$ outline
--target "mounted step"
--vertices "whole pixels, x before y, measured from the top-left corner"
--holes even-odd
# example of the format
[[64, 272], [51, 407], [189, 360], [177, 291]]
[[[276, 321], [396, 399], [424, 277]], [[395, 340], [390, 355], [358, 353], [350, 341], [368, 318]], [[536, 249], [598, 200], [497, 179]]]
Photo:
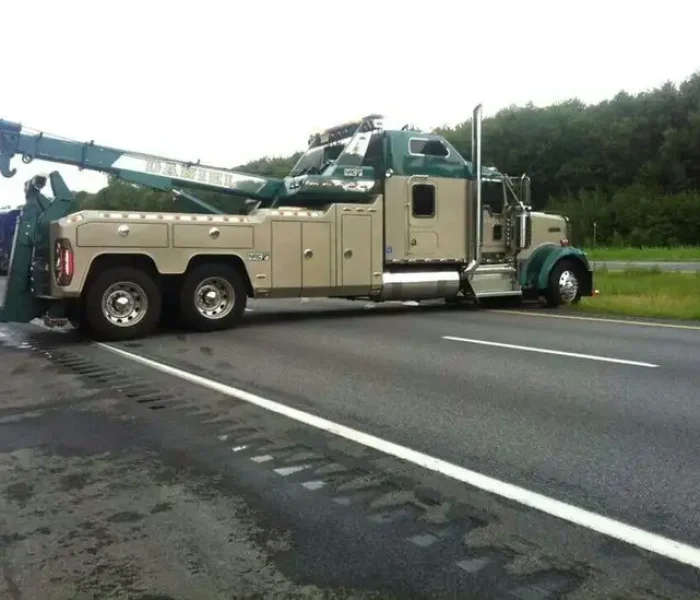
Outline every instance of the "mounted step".
[[469, 281], [474, 295], [477, 299], [482, 298], [505, 296], [522, 296], [521, 288], [517, 280], [516, 270], [512, 266], [503, 264], [498, 265], [485, 265], [479, 266]]

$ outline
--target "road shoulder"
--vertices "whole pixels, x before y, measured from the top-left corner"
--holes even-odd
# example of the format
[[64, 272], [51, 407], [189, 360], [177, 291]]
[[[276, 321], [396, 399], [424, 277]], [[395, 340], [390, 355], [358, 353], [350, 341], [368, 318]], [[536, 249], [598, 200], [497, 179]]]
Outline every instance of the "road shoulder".
[[174, 456], [169, 459], [141, 446], [131, 426], [131, 418], [118, 410], [118, 401], [105, 389], [89, 389], [73, 375], [56, 371], [48, 361], [26, 351], [0, 347], [0, 540], [0, 599], [160, 598], [303, 597], [372, 597], [367, 594], [327, 596], [317, 587], [293, 584], [270, 561], [267, 552], [279, 550], [288, 540], [261, 532], [244, 500], [218, 489], [216, 477], [192, 472]]

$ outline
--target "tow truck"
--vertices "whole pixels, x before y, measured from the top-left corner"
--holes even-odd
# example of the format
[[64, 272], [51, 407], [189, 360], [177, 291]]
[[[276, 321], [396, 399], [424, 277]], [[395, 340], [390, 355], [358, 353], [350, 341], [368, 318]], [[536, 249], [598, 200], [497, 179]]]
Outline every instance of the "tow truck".
[[[20, 123], [0, 121], [0, 173], [7, 178], [17, 174], [10, 161], [18, 155], [26, 165], [37, 159], [99, 171], [133, 184], [170, 192], [188, 205], [187, 211], [163, 212], [96, 210], [81, 210], [58, 171], [36, 175], [25, 183], [25, 201], [14, 233], [6, 289], [0, 313], [1, 322], [27, 322], [42, 317], [49, 325], [67, 320], [95, 340], [123, 340], [151, 335], [165, 313], [173, 314], [190, 330], [209, 331], [233, 328], [242, 320], [248, 299], [316, 297], [341, 298], [374, 302], [443, 300], [447, 303], [478, 303], [486, 298], [537, 299], [551, 306], [574, 303], [592, 294], [592, 270], [584, 252], [569, 243], [569, 225], [566, 216], [531, 210], [529, 176], [511, 177], [482, 164], [482, 105], [475, 107], [472, 120], [471, 160], [465, 159], [445, 137], [407, 125], [399, 129], [384, 128], [382, 115], [373, 114], [311, 135], [306, 150], [286, 178], [270, 178], [227, 169], [70, 140], [24, 129]], [[201, 190], [218, 192], [247, 203], [245, 212], [225, 211], [196, 197]], [[48, 183], [52, 196], [43, 194]]]

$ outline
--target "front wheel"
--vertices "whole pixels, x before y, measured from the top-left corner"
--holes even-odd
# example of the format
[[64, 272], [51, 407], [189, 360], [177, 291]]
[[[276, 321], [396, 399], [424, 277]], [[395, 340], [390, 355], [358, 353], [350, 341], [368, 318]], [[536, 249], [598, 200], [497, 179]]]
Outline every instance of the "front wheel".
[[90, 284], [85, 296], [82, 315], [90, 335], [96, 339], [113, 341], [137, 338], [150, 334], [156, 327], [160, 317], [162, 300], [160, 291], [154, 279], [144, 270], [132, 267], [112, 267], [103, 272]]
[[570, 260], [561, 260], [556, 263], [549, 276], [549, 285], [544, 296], [545, 301], [548, 306], [569, 305], [574, 305], [580, 302], [581, 297], [582, 267], [575, 262]]
[[186, 275], [180, 293], [180, 312], [185, 323], [192, 329], [198, 331], [210, 331], [231, 328], [238, 324], [244, 312], [247, 301], [247, 290], [241, 275], [234, 267], [224, 264], [210, 263], [196, 267]]

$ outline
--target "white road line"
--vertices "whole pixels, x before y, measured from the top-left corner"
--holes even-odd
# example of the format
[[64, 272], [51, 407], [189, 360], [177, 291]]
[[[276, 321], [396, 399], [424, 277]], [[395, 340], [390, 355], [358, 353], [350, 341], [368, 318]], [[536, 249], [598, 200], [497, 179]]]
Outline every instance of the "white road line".
[[525, 346], [487, 341], [451, 336], [442, 336], [443, 339], [468, 343], [499, 347], [518, 350], [557, 355], [596, 361], [629, 365], [651, 368], [657, 368], [659, 365], [643, 362], [593, 355], [561, 351]]
[[475, 573], [479, 571], [491, 562], [489, 559], [481, 558], [476, 559], [470, 559], [464, 560], [457, 562], [458, 566], [469, 573]]
[[565, 315], [558, 315], [547, 313], [539, 313], [526, 311], [502, 309], [494, 310], [484, 309], [484, 312], [510, 314], [544, 318], [576, 320], [609, 323], [622, 324], [626, 325], [676, 329], [696, 331], [700, 331], [700, 326], [668, 323], [660, 323], [648, 321], [637, 321], [622, 319], [603, 317], [596, 317]]
[[313, 480], [315, 481], [311, 481], [303, 482], [301, 485], [305, 488], [314, 491], [323, 487], [324, 487], [325, 483], [323, 480]]
[[428, 533], [418, 534], [408, 538], [408, 541], [418, 546], [423, 547], [427, 547], [438, 541], [438, 537], [432, 534]]
[[271, 455], [262, 455], [260, 456], [251, 457], [250, 461], [251, 460], [257, 463], [260, 463], [267, 462], [274, 459]]
[[630, 525], [523, 488], [479, 473], [400, 445], [262, 397], [257, 395], [141, 356], [104, 343], [95, 344], [120, 356], [189, 382], [247, 402], [281, 415], [374, 449], [483, 490], [511, 500], [573, 523], [677, 561], [700, 568], [700, 549]]
[[308, 468], [310, 465], [295, 465], [297, 466], [283, 467], [275, 469], [273, 470], [280, 475], [285, 476], [299, 472]]

